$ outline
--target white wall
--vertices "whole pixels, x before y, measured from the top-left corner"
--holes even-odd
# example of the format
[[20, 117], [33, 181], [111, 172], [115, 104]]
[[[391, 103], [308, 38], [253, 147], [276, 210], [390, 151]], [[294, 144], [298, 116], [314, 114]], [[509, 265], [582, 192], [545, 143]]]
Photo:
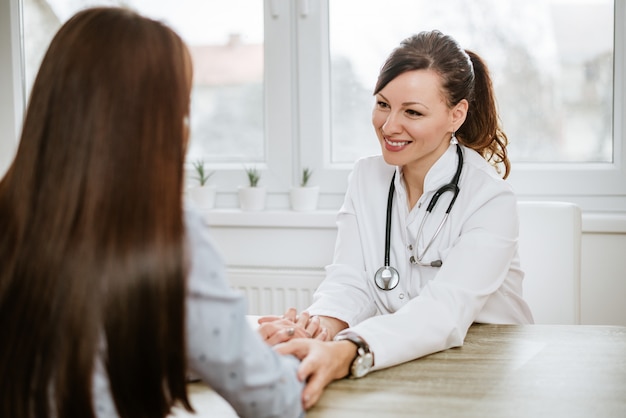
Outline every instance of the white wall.
[[[261, 281], [275, 273], [280, 275], [291, 274], [295, 278], [310, 278], [315, 272], [323, 277], [323, 267], [331, 261], [334, 248], [336, 233], [334, 212], [328, 211], [312, 214], [300, 214], [288, 211], [278, 212], [244, 213], [233, 210], [213, 210], [205, 213], [212, 228], [212, 235], [232, 276], [251, 278], [258, 277]], [[583, 215], [582, 259], [581, 264], [581, 324], [626, 325], [626, 304], [623, 299], [626, 294], [626, 214], [604, 214], [600, 215]]]

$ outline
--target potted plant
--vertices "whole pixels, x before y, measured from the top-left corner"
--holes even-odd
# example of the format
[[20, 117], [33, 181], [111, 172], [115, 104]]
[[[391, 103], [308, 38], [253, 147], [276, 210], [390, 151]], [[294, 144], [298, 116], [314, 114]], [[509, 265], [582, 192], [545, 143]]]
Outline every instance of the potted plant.
[[266, 191], [265, 187], [258, 185], [261, 177], [259, 171], [254, 167], [245, 168], [248, 181], [248, 186], [240, 186], [238, 192], [239, 196], [240, 208], [245, 211], [259, 211], [265, 209]]
[[195, 178], [198, 182], [194, 186], [190, 187], [189, 192], [192, 198], [198, 205], [200, 207], [204, 209], [211, 209], [215, 207], [216, 190], [215, 186], [208, 184], [208, 181], [215, 172], [206, 170], [206, 163], [202, 160], [197, 160], [192, 163], [196, 174]]
[[319, 186], [309, 186], [309, 181], [313, 173], [313, 171], [309, 168], [304, 168], [300, 179], [299, 186], [295, 186], [290, 189], [290, 201], [292, 210], [297, 211], [311, 211], [316, 210], [319, 196]]

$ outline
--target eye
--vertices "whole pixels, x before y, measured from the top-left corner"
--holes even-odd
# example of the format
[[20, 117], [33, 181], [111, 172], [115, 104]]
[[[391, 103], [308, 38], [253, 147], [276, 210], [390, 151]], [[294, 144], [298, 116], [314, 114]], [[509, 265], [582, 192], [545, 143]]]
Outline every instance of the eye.
[[376, 102], [376, 105], [378, 108], [385, 109], [389, 108], [389, 104], [384, 101], [380, 100]]
[[422, 116], [424, 115], [420, 112], [412, 109], [407, 109], [406, 112], [406, 114], [412, 117], [417, 117]]

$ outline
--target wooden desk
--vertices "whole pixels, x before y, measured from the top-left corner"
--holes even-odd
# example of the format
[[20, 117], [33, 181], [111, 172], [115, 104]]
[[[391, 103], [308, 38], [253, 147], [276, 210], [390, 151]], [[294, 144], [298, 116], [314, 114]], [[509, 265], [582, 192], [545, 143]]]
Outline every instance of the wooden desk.
[[[626, 327], [605, 326], [495, 325], [473, 325], [470, 330], [463, 347], [451, 349], [391, 368], [374, 372], [362, 379], [337, 381], [329, 385], [317, 405], [308, 412], [307, 418], [322, 418], [464, 417], [585, 417], [626, 417]], [[200, 416], [229, 417], [236, 416], [220, 398], [203, 385], [190, 385], [192, 402], [196, 406]], [[218, 416], [217, 406], [223, 408]]]

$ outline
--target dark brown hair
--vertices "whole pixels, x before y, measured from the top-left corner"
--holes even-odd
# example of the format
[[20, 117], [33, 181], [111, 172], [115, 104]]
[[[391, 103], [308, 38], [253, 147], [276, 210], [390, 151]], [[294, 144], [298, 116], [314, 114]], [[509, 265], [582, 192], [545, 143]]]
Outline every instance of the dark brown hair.
[[508, 158], [506, 148], [508, 140], [500, 125], [494, 92], [487, 66], [479, 56], [471, 51], [463, 50], [454, 39], [435, 30], [414, 35], [404, 40], [388, 57], [381, 70], [373, 94], [380, 92], [391, 80], [408, 71], [427, 69], [436, 72], [441, 77], [443, 92], [451, 108], [464, 99], [468, 100], [469, 106], [466, 120], [456, 133], [459, 142], [477, 151], [488, 161], [496, 165], [502, 164], [504, 168], [504, 179], [508, 176], [510, 169], [510, 162]]
[[190, 410], [185, 383], [185, 275], [182, 200], [183, 167], [185, 148], [184, 119], [189, 112], [190, 70], [188, 51], [180, 38], [165, 25], [121, 8], [93, 8], [78, 13], [62, 26], [48, 48], [33, 87], [16, 156], [0, 187], [0, 417], [93, 417], [92, 384], [95, 362], [100, 357], [106, 369], [115, 406], [121, 417], [166, 417], [172, 405], [179, 400]]

